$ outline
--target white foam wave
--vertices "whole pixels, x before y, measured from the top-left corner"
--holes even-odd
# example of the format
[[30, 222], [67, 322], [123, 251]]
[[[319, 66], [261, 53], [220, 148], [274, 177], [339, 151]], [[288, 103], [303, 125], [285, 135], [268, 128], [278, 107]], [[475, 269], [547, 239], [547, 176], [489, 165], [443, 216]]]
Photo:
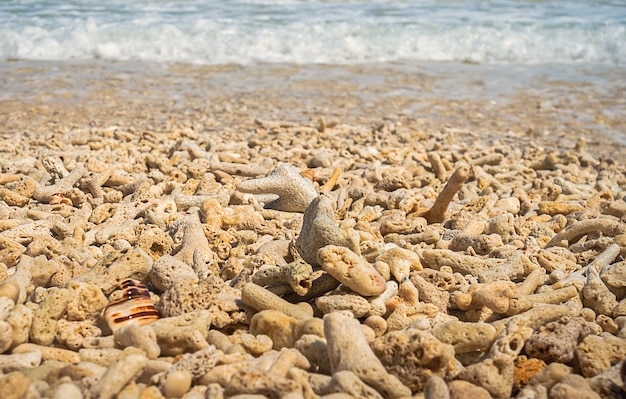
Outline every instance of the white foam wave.
[[[551, 21], [524, 16], [508, 22], [469, 13], [465, 20], [451, 12], [440, 14], [436, 20], [408, 18], [402, 15], [402, 7], [375, 14], [362, 15], [357, 19], [334, 15], [314, 17], [302, 13], [296, 17], [286, 11], [284, 16], [275, 14], [276, 2], [255, 0], [257, 6], [272, 2], [275, 11], [265, 14], [258, 12], [252, 17], [240, 18], [225, 11], [215, 18], [188, 12], [179, 14], [158, 10], [169, 3], [150, 3], [157, 8], [142, 13], [111, 15], [94, 13], [74, 16], [60, 15], [52, 20], [10, 18], [0, 25], [0, 60], [22, 59], [43, 60], [94, 59], [166, 61], [206, 64], [247, 64], [255, 62], [321, 63], [336, 64], [393, 61], [456, 61], [498, 64], [576, 63], [626, 64], [626, 20], [588, 21], [569, 17]], [[293, 7], [295, 0], [282, 2]]]

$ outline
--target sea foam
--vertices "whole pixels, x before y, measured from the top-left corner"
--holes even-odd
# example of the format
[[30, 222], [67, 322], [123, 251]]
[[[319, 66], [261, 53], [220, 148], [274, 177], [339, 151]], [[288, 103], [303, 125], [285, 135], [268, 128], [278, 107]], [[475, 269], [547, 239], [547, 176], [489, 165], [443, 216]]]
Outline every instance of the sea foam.
[[618, 2], [575, 1], [466, 1], [446, 2], [433, 0], [417, 1], [324, 1], [320, 0], [250, 1], [189, 0], [185, 1], [148, 0], [129, 2], [64, 1], [17, 1], [0, 3], [0, 60], [58, 60], [83, 59], [139, 60], [204, 64], [248, 64], [258, 62], [348, 64], [367, 62], [409, 61], [464, 62], [495, 64], [588, 63], [620, 65], [626, 63], [626, 8]]

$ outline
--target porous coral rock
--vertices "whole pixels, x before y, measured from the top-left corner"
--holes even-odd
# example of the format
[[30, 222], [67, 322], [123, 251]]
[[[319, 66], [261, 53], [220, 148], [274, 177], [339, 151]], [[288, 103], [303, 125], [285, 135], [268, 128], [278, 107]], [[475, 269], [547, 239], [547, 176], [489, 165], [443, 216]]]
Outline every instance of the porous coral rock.
[[365, 296], [374, 296], [379, 295], [386, 290], [385, 280], [372, 265], [348, 248], [332, 245], [328, 245], [319, 249], [318, 254], [318, 261], [326, 271], [340, 282], [358, 294]]
[[30, 369], [36, 367], [40, 364], [42, 360], [42, 356], [41, 352], [35, 351], [30, 351], [32, 352], [22, 353], [6, 354], [0, 355], [0, 371], [7, 373], [18, 370], [23, 370]]
[[174, 285], [183, 282], [183, 280], [187, 281], [192, 284], [198, 281], [198, 277], [191, 266], [170, 255], [163, 255], [155, 260], [153, 263], [149, 274], [150, 280], [157, 290], [162, 292], [165, 291]]
[[598, 313], [609, 316], [613, 315], [613, 311], [618, 305], [615, 294], [611, 292], [599, 276], [598, 272], [595, 268], [591, 267], [588, 271], [587, 281], [583, 288], [582, 295], [585, 306], [593, 309]]
[[150, 326], [154, 329], [162, 355], [177, 355], [189, 352], [193, 352], [208, 347], [208, 344], [206, 340], [211, 323], [211, 313], [207, 310], [198, 310], [177, 316], [162, 318], [151, 323]]
[[[36, 256], [33, 260], [33, 264], [31, 268], [31, 278], [33, 279], [33, 283], [37, 286], [47, 287], [49, 283], [51, 278], [62, 266], [58, 260], [54, 258], [48, 260], [45, 255]], [[50, 254], [50, 256], [54, 256], [54, 254]]]
[[61, 319], [57, 321], [55, 337], [59, 343], [66, 346], [71, 349], [76, 350], [82, 347], [83, 341], [86, 337], [96, 337], [102, 334], [101, 329], [94, 325], [92, 320], [74, 321], [69, 321], [65, 319]]
[[576, 349], [575, 353], [583, 376], [590, 378], [606, 370], [619, 361], [626, 357], [626, 340], [611, 335], [604, 332], [601, 336], [589, 335], [582, 340]]
[[138, 376], [147, 365], [148, 360], [145, 356], [138, 354], [131, 354], [121, 359], [109, 368], [98, 382], [92, 387], [90, 391], [93, 396], [104, 399], [112, 399], [120, 392], [125, 385]]
[[597, 375], [592, 378], [588, 379], [589, 385], [593, 391], [597, 393], [604, 398], [622, 398], [624, 391], [625, 374], [626, 370], [625, 361], [622, 360], [603, 372]]
[[420, 274], [414, 274], [409, 278], [418, 290], [419, 294], [419, 300], [426, 303], [431, 303], [438, 307], [439, 311], [446, 312], [450, 301], [450, 293], [444, 290], [438, 288], [433, 284], [426, 280]]
[[349, 395], [354, 398], [373, 399], [381, 399], [383, 398], [377, 391], [366, 384], [353, 373], [349, 371], [345, 370], [333, 374], [331, 379], [326, 387], [325, 387], [323, 392], [327, 395], [333, 393], [343, 393]]
[[196, 381], [207, 373], [217, 364], [225, 358], [224, 353], [218, 350], [212, 344], [206, 348], [192, 353], [188, 353], [180, 356], [178, 361], [170, 366], [167, 371], [154, 377], [155, 382], [165, 391], [168, 384], [171, 385], [172, 376], [180, 372], [188, 373], [191, 381]]
[[325, 314], [335, 311], [339, 311], [346, 310], [352, 312], [355, 318], [359, 318], [365, 316], [370, 310], [370, 303], [364, 298], [358, 295], [345, 294], [347, 295], [327, 295], [318, 297], [315, 301], [316, 306]]
[[294, 343], [304, 334], [314, 334], [319, 337], [323, 336], [323, 323], [321, 319], [315, 318], [311, 318], [303, 320], [288, 316], [279, 311], [273, 310], [264, 310], [255, 314], [250, 321], [250, 332], [253, 334], [263, 334], [269, 336], [273, 343], [273, 348], [277, 350], [285, 348], [293, 347]]
[[32, 342], [43, 345], [50, 345], [54, 341], [57, 322], [66, 311], [66, 307], [71, 299], [71, 293], [68, 289], [53, 287], [48, 290], [47, 296], [40, 305], [34, 312], [32, 325], [30, 335]]
[[514, 379], [514, 366], [512, 357], [504, 355], [498, 355], [493, 358], [486, 359], [479, 363], [473, 364], [466, 367], [458, 373], [458, 378], [475, 384], [484, 388], [495, 398], [510, 398]]
[[313, 317], [313, 309], [307, 302], [301, 302], [297, 304], [293, 304], [264, 288], [252, 283], [247, 283], [242, 289], [241, 294], [241, 298], [244, 303], [258, 311], [267, 310], [277, 310], [289, 316], [304, 320], [309, 319]]
[[192, 311], [197, 310], [208, 309], [215, 300], [216, 296], [224, 286], [223, 280], [210, 274], [207, 278], [197, 281], [191, 279], [173, 280], [168, 288], [163, 293], [160, 298], [157, 308], [162, 316], [166, 317], [177, 316]]
[[302, 387], [294, 381], [285, 377], [275, 374], [266, 372], [252, 368], [242, 369], [235, 372], [228, 383], [224, 388], [224, 394], [230, 397], [238, 396], [242, 394], [259, 394], [270, 399], [276, 399], [285, 398], [289, 395], [298, 394], [302, 391]]
[[123, 326], [114, 332], [114, 339], [116, 344], [123, 348], [126, 347], [131, 346], [142, 349], [150, 360], [158, 357], [160, 353], [160, 348], [157, 341], [156, 333], [152, 327], [148, 325], [140, 325], [135, 323], [131, 323]]
[[301, 354], [305, 356], [311, 365], [311, 369], [323, 374], [331, 375], [331, 367], [327, 347], [327, 341], [318, 335], [308, 333], [302, 335], [293, 345], [294, 349], [298, 350]]
[[175, 258], [188, 265], [194, 264], [194, 257], [201, 259], [204, 263], [209, 263], [216, 259], [216, 255], [213, 252], [210, 247], [199, 217], [199, 212], [197, 211], [189, 215], [178, 220], [172, 224], [170, 234], [174, 235], [174, 242], [175, 246], [173, 252]]
[[306, 262], [314, 266], [319, 265], [318, 256], [318, 250], [323, 247], [329, 245], [342, 246], [347, 248], [358, 254], [360, 253], [359, 244], [360, 239], [358, 233], [352, 229], [348, 228], [340, 228], [335, 223], [333, 207], [330, 197], [324, 195], [320, 195], [313, 199], [304, 212], [303, 224], [300, 233], [295, 242], [295, 247], [298, 252]]
[[150, 225], [143, 227], [137, 239], [137, 245], [142, 248], [145, 252], [155, 260], [164, 255], [170, 255], [173, 249], [174, 243], [170, 235], [160, 228], [154, 225]]
[[400, 379], [413, 391], [423, 390], [425, 382], [432, 376], [447, 378], [453, 376], [457, 369], [457, 365], [454, 355], [454, 349], [451, 345], [443, 343], [430, 333], [413, 328], [409, 328], [402, 330], [392, 331], [374, 340], [371, 345], [373, 351], [388, 371]]
[[278, 198], [267, 203], [266, 207], [270, 209], [275, 209], [288, 212], [303, 212], [314, 198], [318, 195], [310, 180], [305, 178], [300, 175], [296, 168], [289, 164], [284, 163], [278, 165], [268, 176], [264, 177], [240, 182], [236, 187], [239, 191], [257, 194], [276, 194]]
[[599, 395], [591, 389], [587, 380], [582, 376], [574, 374], [569, 374], [551, 388], [549, 393], [551, 399], [601, 399], [600, 395]]
[[5, 321], [10, 324], [12, 328], [12, 346], [16, 346], [28, 341], [33, 318], [33, 312], [30, 307], [19, 303], [13, 310]]
[[98, 316], [107, 304], [107, 299], [102, 290], [94, 285], [86, 283], [70, 281], [67, 286], [71, 294], [71, 298], [68, 303], [65, 317], [70, 321], [76, 321], [93, 320]]
[[531, 378], [546, 367], [546, 363], [542, 360], [535, 358], [530, 358], [524, 355], [521, 355], [515, 359], [514, 380], [514, 391], [518, 391], [522, 388], [527, 385]]
[[569, 363], [574, 357], [575, 350], [580, 341], [585, 337], [591, 334], [597, 335], [601, 333], [599, 326], [594, 323], [588, 322], [581, 317], [574, 317], [566, 316], [556, 321], [552, 321], [541, 327], [525, 342], [525, 350], [528, 355], [535, 358], [550, 362]]
[[12, 344], [13, 340], [13, 329], [11, 325], [4, 320], [0, 320], [0, 353], [3, 353], [9, 349]]
[[392, 244], [393, 245], [386, 245], [383, 253], [377, 257], [376, 261], [382, 261], [388, 264], [392, 275], [396, 281], [401, 282], [404, 278], [408, 277], [411, 272], [418, 271], [423, 269], [418, 255], [414, 252], [397, 246]]
[[431, 329], [430, 333], [442, 342], [453, 346], [456, 353], [462, 353], [471, 352], [479, 350], [486, 350], [492, 344], [495, 339], [497, 334], [496, 330], [491, 324], [485, 323], [473, 323], [458, 321], [449, 321]]
[[0, 397], [7, 399], [20, 399], [26, 397], [31, 382], [22, 372], [18, 371], [14, 371], [6, 374], [7, 375], [0, 376]]
[[492, 397], [490, 393], [484, 388], [463, 380], [455, 380], [448, 383], [449, 397], [451, 399], [465, 399], [469, 398], [476, 399], [491, 399]]
[[140, 281], [144, 281], [148, 275], [153, 263], [152, 258], [145, 253], [141, 248], [135, 248], [133, 249], [124, 249], [111, 252], [98, 260], [97, 264], [93, 266], [89, 272], [73, 278], [73, 281], [89, 283], [95, 285], [103, 291], [106, 296], [119, 287], [120, 283], [127, 279], [132, 279]]
[[332, 373], [345, 370], [353, 372], [363, 381], [374, 388], [385, 397], [394, 398], [410, 395], [411, 390], [396, 377], [388, 373], [367, 343], [364, 333], [358, 320], [349, 318], [338, 312], [324, 315], [324, 333], [327, 340], [327, 347]]

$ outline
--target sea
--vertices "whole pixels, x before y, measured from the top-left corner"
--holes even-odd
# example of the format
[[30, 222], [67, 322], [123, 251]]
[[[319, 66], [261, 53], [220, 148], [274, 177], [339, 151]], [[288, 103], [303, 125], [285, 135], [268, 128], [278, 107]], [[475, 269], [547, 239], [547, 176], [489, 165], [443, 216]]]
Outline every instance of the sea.
[[588, 64], [626, 66], [626, 0], [278, 0], [0, 0], [0, 61], [23, 60], [87, 60], [91, 59], [175, 62], [206, 65], [270, 63], [314, 64], [353, 64], [379, 62], [454, 62], [488, 64]]
[[[334, 81], [341, 84], [334, 95], [342, 95], [342, 87], [365, 96], [402, 96], [417, 99], [397, 112], [416, 113], [423, 99], [458, 101], [468, 98], [502, 104], [521, 90], [529, 100], [529, 109], [553, 109], [567, 128], [567, 120], [586, 121], [589, 130], [613, 137], [626, 147], [626, 0], [104, 0], [0, 0], [0, 102], [46, 98], [53, 103], [79, 97], [99, 79], [107, 79], [107, 85], [124, 82], [116, 93], [130, 92], [139, 79], [153, 88], [175, 71], [188, 71], [201, 77], [193, 81], [180, 74], [162, 97], [181, 98], [191, 91], [241, 93], [275, 87], [286, 94], [314, 99]], [[315, 90], [315, 80], [325, 81], [318, 91], [302, 92], [303, 84]]]

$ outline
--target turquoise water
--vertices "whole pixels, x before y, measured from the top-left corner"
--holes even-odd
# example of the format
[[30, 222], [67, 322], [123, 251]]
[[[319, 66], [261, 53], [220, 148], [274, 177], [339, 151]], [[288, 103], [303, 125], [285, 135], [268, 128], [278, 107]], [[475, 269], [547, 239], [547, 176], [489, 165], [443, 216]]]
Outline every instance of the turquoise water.
[[599, 64], [617, 66], [626, 65], [626, 1], [595, 1], [415, 0], [368, 1], [296, 0], [271, 1], [267, 0], [230, 1], [224, 0], [81, 0], [0, 0], [0, 60], [88, 60], [92, 59], [173, 62], [214, 65], [268, 63], [299, 63], [352, 64], [378, 62], [464, 62], [494, 65], [559, 63], [574, 64]]

